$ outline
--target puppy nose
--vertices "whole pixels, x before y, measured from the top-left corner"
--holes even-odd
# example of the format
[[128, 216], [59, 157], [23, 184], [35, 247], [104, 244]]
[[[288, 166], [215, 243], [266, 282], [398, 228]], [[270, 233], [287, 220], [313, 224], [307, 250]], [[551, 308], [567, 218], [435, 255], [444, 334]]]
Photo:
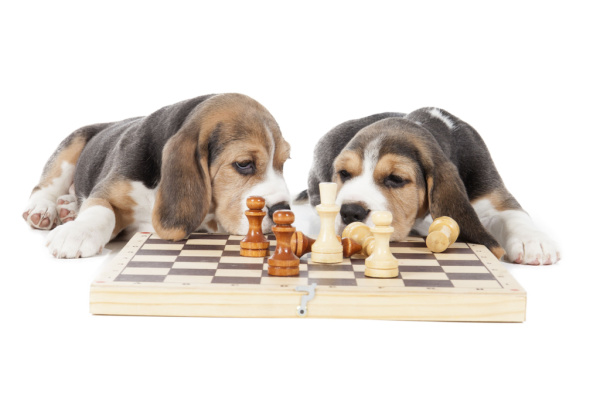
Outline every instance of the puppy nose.
[[343, 204], [340, 211], [340, 214], [345, 225], [358, 221], [363, 221], [368, 214], [368, 210], [367, 210], [359, 204], [353, 203]]
[[286, 202], [282, 202], [274, 204], [270, 207], [268, 207], [268, 214], [270, 219], [273, 220], [273, 216], [276, 211], [286, 209], [284, 210], [289, 210], [290, 208], [289, 204]]

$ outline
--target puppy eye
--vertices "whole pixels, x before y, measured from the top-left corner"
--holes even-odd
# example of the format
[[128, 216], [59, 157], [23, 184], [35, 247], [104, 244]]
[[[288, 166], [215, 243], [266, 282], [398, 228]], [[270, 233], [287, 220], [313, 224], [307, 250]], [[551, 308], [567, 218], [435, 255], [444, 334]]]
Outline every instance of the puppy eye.
[[349, 179], [351, 178], [351, 174], [346, 170], [340, 170], [338, 173], [342, 182], [344, 182]]
[[383, 182], [383, 183], [386, 187], [393, 188], [400, 188], [407, 184], [409, 181], [405, 180], [401, 177], [396, 175], [391, 174], [385, 178]]
[[255, 171], [255, 166], [253, 161], [245, 161], [241, 162], [234, 162], [233, 167], [241, 174], [246, 175], [250, 175], [254, 173]]

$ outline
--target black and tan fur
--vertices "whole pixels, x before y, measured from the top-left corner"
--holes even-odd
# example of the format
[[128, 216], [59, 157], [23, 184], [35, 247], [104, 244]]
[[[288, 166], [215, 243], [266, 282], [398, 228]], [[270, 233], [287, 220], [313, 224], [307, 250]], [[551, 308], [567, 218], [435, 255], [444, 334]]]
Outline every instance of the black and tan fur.
[[[255, 188], [259, 191], [268, 186], [267, 205], [272, 210], [287, 206], [289, 195], [282, 176], [283, 163], [289, 158], [289, 144], [283, 139], [279, 127], [269, 112], [255, 100], [240, 94], [202, 96], [165, 107], [146, 117], [135, 118], [113, 123], [92, 125], [79, 129], [65, 139], [47, 163], [41, 180], [34, 190], [30, 203], [23, 216], [34, 228], [49, 229], [66, 221], [61, 219], [75, 220], [56, 228], [49, 237], [51, 250], [60, 257], [92, 256], [111, 238], [128, 229], [137, 229], [145, 225], [167, 240], [179, 240], [202, 226], [209, 230], [244, 234], [243, 197]], [[90, 240], [99, 248], [82, 250], [83, 244], [76, 244], [74, 236], [83, 234], [93, 237], [103, 236], [101, 240]], [[104, 221], [105, 217], [92, 216], [85, 211], [94, 208], [98, 215], [98, 205], [114, 214], [113, 221]], [[110, 235], [105, 227], [101, 234], [94, 225], [93, 218], [100, 219], [110, 225]], [[67, 203], [75, 203], [67, 213], [64, 209]], [[278, 181], [271, 184], [265, 181], [275, 177]], [[68, 200], [69, 188], [74, 196]], [[271, 223], [265, 220], [265, 228]]]
[[[481, 137], [470, 125], [443, 110], [425, 107], [409, 114], [384, 113], [346, 122], [337, 126], [320, 139], [315, 148], [313, 165], [309, 174], [307, 195], [313, 207], [320, 203], [318, 183], [331, 181], [338, 183], [338, 203], [342, 209], [337, 226], [340, 232], [346, 224], [356, 221], [370, 221], [370, 203], [393, 213], [394, 240], [401, 240], [426, 217], [450, 216], [460, 224], [460, 240], [487, 245], [498, 258], [504, 254], [503, 244], [509, 243], [512, 249], [516, 248], [509, 238], [501, 237], [504, 223], [509, 231], [515, 218], [528, 218], [516, 200], [506, 188]], [[558, 256], [548, 246], [548, 252], [533, 256], [532, 264], [556, 262]], [[525, 250], [511, 254], [511, 261], [523, 262], [526, 257]], [[372, 165], [368, 179], [364, 177], [363, 170], [367, 164]], [[354, 188], [347, 185], [358, 185], [359, 178], [372, 183]], [[532, 226], [526, 234], [540, 237]], [[489, 201], [494, 209], [484, 209], [487, 203], [481, 200]], [[480, 214], [491, 215], [484, 223]], [[513, 215], [502, 211], [515, 211]]]

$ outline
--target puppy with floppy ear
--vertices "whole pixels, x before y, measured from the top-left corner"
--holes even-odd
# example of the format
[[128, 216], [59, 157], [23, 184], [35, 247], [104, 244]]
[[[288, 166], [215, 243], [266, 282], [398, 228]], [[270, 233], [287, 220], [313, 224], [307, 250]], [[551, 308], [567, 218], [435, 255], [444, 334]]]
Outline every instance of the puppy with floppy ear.
[[[48, 235], [48, 247], [55, 256], [63, 258], [84, 257], [97, 254], [107, 242], [122, 232], [155, 231], [164, 239], [179, 240], [197, 229], [238, 234], [247, 233], [248, 223], [243, 213], [247, 195], [264, 196], [270, 217], [276, 209], [288, 208], [289, 194], [283, 178], [283, 165], [289, 157], [290, 146], [283, 138], [276, 122], [267, 110], [254, 100], [239, 93], [203, 96], [165, 107], [146, 117], [134, 118], [114, 123], [92, 125], [76, 131], [62, 143], [48, 162], [40, 182], [33, 192], [23, 217], [33, 228], [50, 229], [60, 225]], [[273, 219], [265, 218], [262, 230], [269, 232]]]
[[376, 210], [390, 210], [394, 216], [393, 225], [395, 229], [392, 240], [401, 240], [413, 229], [418, 229], [425, 217], [449, 216], [457, 220], [461, 228], [461, 240], [485, 245], [499, 258], [506, 252], [507, 261], [532, 264], [550, 264], [560, 259], [555, 244], [536, 228], [530, 218], [506, 189], [481, 138], [473, 128], [447, 112], [434, 108], [424, 108], [409, 114], [385, 113], [347, 122], [335, 128], [323, 137], [315, 149], [315, 159], [309, 175], [308, 196], [312, 205], [319, 204], [318, 183], [324, 181], [338, 182], [337, 203], [342, 207], [336, 223], [340, 233], [347, 224], [361, 220], [371, 225], [370, 212]]
[[180, 240], [198, 228], [208, 213], [210, 207], [212, 195], [210, 179], [208, 172], [208, 149], [206, 144], [209, 127], [198, 126], [198, 122], [191, 119], [166, 143], [162, 156], [161, 179], [157, 188], [155, 201], [152, 213], [152, 224], [157, 234], [162, 238], [172, 240]]

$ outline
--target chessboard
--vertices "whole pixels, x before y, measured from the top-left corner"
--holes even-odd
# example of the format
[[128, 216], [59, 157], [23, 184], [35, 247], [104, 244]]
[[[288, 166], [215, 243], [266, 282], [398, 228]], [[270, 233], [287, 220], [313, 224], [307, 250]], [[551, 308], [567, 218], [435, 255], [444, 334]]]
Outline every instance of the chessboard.
[[[485, 246], [456, 242], [442, 254], [428, 251], [423, 238], [411, 237], [402, 242], [390, 242], [391, 251], [400, 262], [398, 278], [384, 279], [364, 277], [365, 259], [356, 255], [337, 264], [315, 264], [310, 261], [310, 253], [301, 258], [299, 277], [269, 277], [267, 259], [239, 256], [241, 236], [194, 233], [180, 242], [166, 241], [151, 233], [137, 233], [101, 272], [91, 285], [90, 308], [92, 314], [109, 315], [193, 316], [214, 317], [282, 317], [353, 318], [404, 320], [520, 322], [525, 320], [526, 292]], [[276, 243], [273, 236], [269, 236], [272, 253]]]

